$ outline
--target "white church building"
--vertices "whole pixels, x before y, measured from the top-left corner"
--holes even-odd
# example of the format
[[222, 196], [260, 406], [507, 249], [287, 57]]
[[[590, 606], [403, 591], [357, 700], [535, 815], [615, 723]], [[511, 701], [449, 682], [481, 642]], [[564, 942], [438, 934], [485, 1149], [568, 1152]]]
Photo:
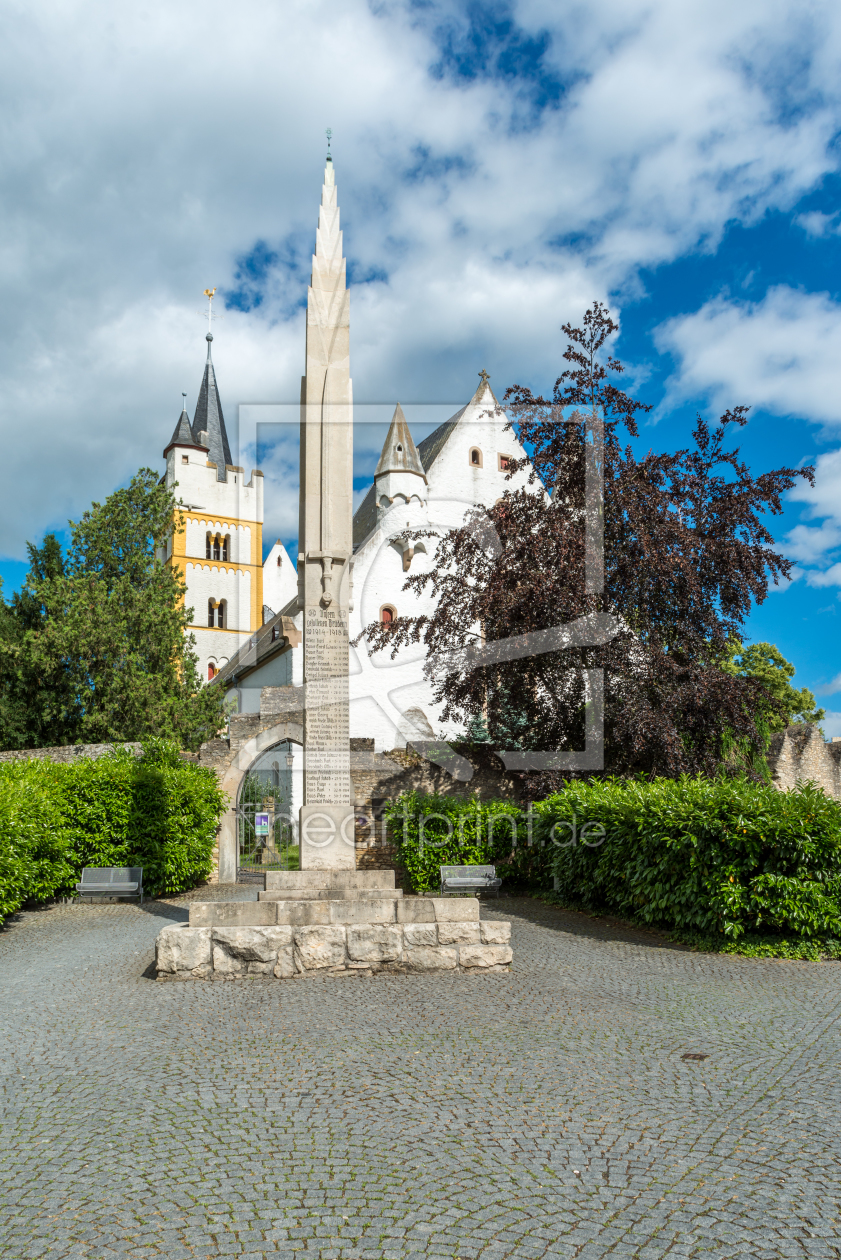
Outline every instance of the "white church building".
[[[444, 728], [430, 678], [425, 677], [423, 645], [403, 649], [393, 661], [389, 651], [374, 653], [352, 641], [372, 622], [432, 612], [432, 597], [403, 590], [407, 577], [427, 571], [434, 562], [436, 537], [412, 541], [407, 535], [422, 529], [439, 535], [463, 523], [466, 513], [476, 505], [492, 507], [506, 491], [526, 485], [526, 471], [508, 478], [508, 463], [524, 453], [482, 370], [479, 385], [467, 404], [416, 446], [401, 407], [397, 403], [372, 484], [354, 516], [349, 661], [350, 737], [374, 741], [376, 752], [404, 747], [411, 741], [459, 734]], [[208, 356], [194, 419], [183, 412], [165, 452], [167, 485], [174, 486], [186, 520], [186, 532], [173, 535], [166, 557], [182, 571], [187, 587], [186, 603], [194, 608], [194, 632], [202, 675], [224, 689], [232, 707], [242, 713], [261, 712], [261, 688], [303, 685], [302, 619], [296, 569], [279, 540], [262, 561], [263, 481], [261, 472], [233, 465], [210, 349], [213, 334], [207, 333]], [[329, 155], [322, 200], [338, 223], [332, 162]], [[289, 749], [288, 766], [301, 754]]]

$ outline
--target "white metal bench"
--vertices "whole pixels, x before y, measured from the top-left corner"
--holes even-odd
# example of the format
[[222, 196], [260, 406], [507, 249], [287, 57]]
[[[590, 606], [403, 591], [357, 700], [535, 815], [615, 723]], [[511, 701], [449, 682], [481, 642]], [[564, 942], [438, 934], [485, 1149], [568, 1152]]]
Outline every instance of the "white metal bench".
[[498, 898], [502, 880], [496, 876], [495, 866], [490, 865], [469, 865], [465, 866], [440, 866], [440, 874], [441, 896], [447, 891], [486, 890], [493, 890]]
[[84, 867], [81, 880], [75, 887], [78, 893], [83, 896], [139, 897], [143, 905], [142, 868], [98, 868]]

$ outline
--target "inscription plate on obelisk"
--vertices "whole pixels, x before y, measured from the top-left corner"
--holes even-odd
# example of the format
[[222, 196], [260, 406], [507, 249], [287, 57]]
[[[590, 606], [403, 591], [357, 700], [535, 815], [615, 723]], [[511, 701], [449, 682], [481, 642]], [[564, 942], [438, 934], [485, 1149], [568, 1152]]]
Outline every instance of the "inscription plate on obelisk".
[[355, 869], [354, 823], [349, 751], [348, 681], [349, 650], [348, 627], [349, 572], [352, 549], [352, 395], [349, 371], [349, 305], [333, 164], [328, 152], [308, 299], [306, 345], [306, 374], [302, 380], [301, 419], [301, 476], [299, 546], [299, 601], [303, 609], [304, 683], [304, 802], [300, 819], [301, 869]]

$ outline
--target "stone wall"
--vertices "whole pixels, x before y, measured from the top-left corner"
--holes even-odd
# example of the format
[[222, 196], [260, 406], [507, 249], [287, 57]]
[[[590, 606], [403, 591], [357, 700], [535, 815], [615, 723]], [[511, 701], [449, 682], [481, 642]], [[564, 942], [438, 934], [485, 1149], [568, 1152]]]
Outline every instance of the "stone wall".
[[794, 788], [798, 780], [814, 782], [830, 796], [837, 800], [841, 799], [841, 740], [826, 743], [817, 725], [801, 723], [792, 725], [772, 737], [768, 760], [775, 786], [783, 790]]
[[61, 763], [69, 763], [81, 758], [97, 759], [117, 748], [127, 748], [140, 755], [142, 744], [135, 742], [115, 745], [111, 744], [82, 744], [0, 752], [0, 762], [7, 762], [32, 759], [45, 760]]

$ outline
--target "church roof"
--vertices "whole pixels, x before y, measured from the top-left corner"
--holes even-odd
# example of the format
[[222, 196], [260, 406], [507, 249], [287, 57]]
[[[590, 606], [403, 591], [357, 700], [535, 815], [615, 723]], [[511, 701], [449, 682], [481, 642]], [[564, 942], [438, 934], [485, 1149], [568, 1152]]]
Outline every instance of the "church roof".
[[466, 405], [446, 422], [441, 425], [419, 443], [417, 450], [423, 464], [424, 469], [428, 472], [450, 437], [467, 408]]
[[401, 407], [398, 403], [385, 441], [380, 459], [375, 472], [375, 478], [393, 472], [408, 472], [416, 474], [426, 480], [425, 471]]
[[[194, 445], [203, 445], [208, 453], [208, 460], [215, 463], [217, 467], [217, 480], [225, 480], [227, 466], [233, 464], [211, 356], [212, 334], [208, 333], [206, 338], [208, 343], [207, 361], [192, 426], [192, 440]], [[206, 441], [202, 443], [199, 435], [206, 431]]]
[[163, 453], [165, 457], [171, 447], [176, 445], [193, 447], [197, 445], [193, 437], [186, 409], [183, 409], [172, 436]]
[[[389, 451], [393, 433], [394, 456], [397, 457], [396, 444], [403, 445], [408, 457], [408, 446], [410, 442], [419, 466], [408, 470], [427, 474], [465, 414], [471, 408], [484, 405], [483, 410], [496, 409], [499, 405], [485, 375], [470, 401], [423, 440], [415, 448], [401, 407], [397, 406], [376, 472], [375, 477], [390, 471], [405, 471], [407, 466], [385, 467], [383, 462], [391, 458]], [[353, 545], [355, 551], [375, 529], [377, 521], [377, 505], [375, 484], [371, 484], [353, 518]], [[407, 439], [404, 443], [396, 435], [398, 431], [402, 433], [404, 428]]]
[[371, 484], [362, 502], [353, 517], [353, 546], [355, 551], [375, 529], [377, 520], [375, 484]]

